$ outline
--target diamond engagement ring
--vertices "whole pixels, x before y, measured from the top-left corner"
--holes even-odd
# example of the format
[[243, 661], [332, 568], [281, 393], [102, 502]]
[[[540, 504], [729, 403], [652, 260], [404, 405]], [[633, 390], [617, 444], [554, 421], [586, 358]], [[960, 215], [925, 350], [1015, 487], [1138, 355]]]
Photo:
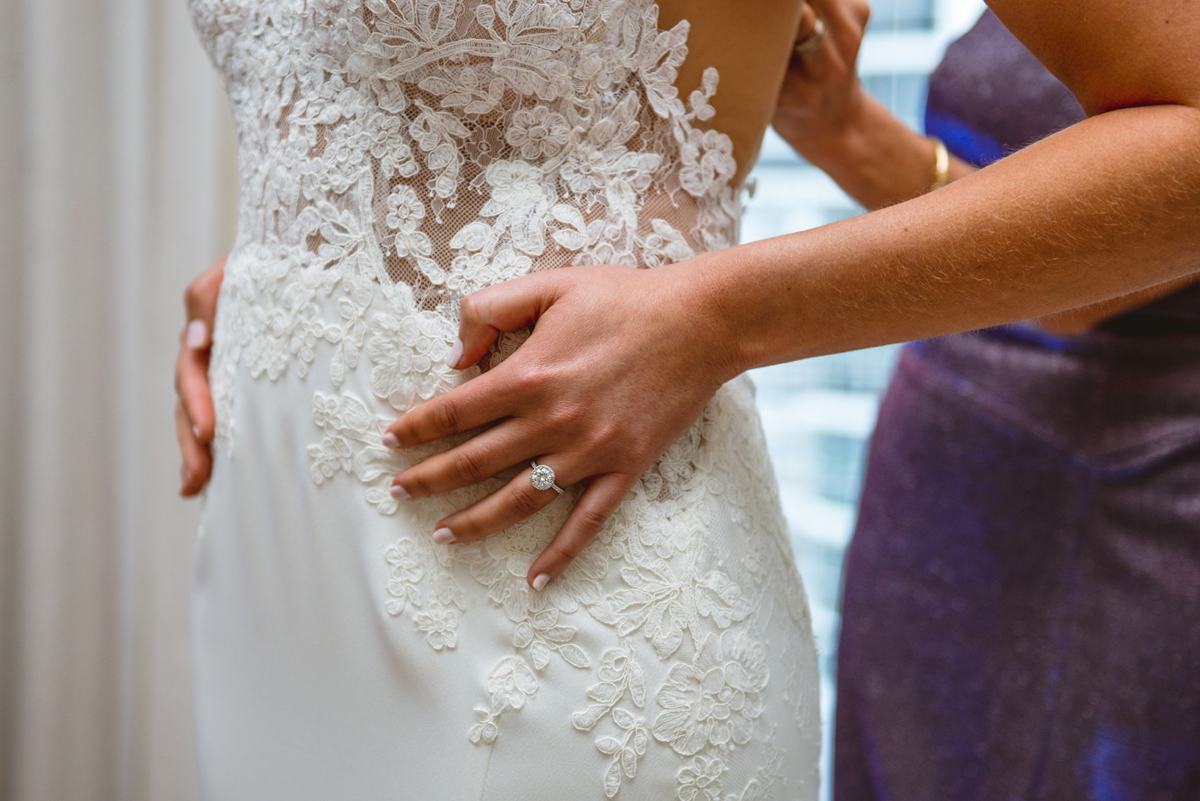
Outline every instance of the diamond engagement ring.
[[555, 484], [555, 473], [551, 467], [544, 465], [539, 465], [535, 458], [532, 462], [532, 470], [530, 478], [531, 482], [535, 489], [542, 490], [552, 489], [559, 494], [563, 494], [564, 490]]

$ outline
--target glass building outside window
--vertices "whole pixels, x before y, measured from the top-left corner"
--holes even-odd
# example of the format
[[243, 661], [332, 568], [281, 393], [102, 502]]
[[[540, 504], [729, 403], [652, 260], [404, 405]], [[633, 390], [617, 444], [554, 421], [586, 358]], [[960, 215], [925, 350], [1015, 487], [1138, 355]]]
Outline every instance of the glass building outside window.
[[[830, 795], [832, 716], [843, 553], [853, 529], [867, 442], [875, 422], [880, 396], [890, 376], [898, 350], [893, 346], [822, 357], [753, 371], [759, 403], [799, 569], [808, 593], [820, 655], [823, 729], [822, 798]], [[860, 55], [859, 69], [865, 89], [914, 129], [921, 131], [927, 78], [941, 58], [947, 44], [973, 25], [985, 7], [981, 0], [882, 0], [872, 4], [872, 16]], [[815, 227], [862, 213], [862, 209], [821, 172], [801, 159], [771, 131], [750, 179], [756, 184], [743, 221], [743, 243]]]

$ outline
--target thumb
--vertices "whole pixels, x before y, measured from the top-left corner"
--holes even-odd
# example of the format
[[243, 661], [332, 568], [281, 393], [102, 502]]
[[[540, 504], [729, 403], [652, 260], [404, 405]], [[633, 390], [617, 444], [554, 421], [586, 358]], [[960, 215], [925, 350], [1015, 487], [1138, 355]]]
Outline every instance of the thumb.
[[556, 274], [564, 270], [550, 270], [532, 274], [491, 286], [469, 295], [462, 299], [459, 338], [447, 358], [447, 364], [454, 369], [464, 369], [482, 358], [501, 332], [518, 330], [533, 324], [559, 298], [561, 282]]
[[185, 343], [188, 348], [194, 350], [205, 350], [210, 344], [220, 288], [223, 278], [227, 256], [222, 256], [194, 279], [188, 286], [184, 294], [185, 307], [188, 323], [185, 332]]

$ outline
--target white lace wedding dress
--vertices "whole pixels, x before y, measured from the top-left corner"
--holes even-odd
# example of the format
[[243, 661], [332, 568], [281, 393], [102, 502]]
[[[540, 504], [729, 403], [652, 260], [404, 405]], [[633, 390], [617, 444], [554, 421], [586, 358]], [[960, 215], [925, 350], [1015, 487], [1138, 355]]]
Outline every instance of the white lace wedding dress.
[[[430, 539], [435, 521], [501, 485], [501, 481], [400, 505], [387, 492], [391, 476], [433, 449], [395, 453], [381, 446], [382, 431], [399, 413], [478, 374], [445, 368], [462, 295], [523, 273], [573, 264], [616, 263], [653, 267], [735, 243], [740, 209], [729, 136], [705, 127], [718, 81], [713, 69], [686, 101], [672, 86], [686, 53], [687, 23], [661, 31], [655, 3], [645, 0], [189, 0], [194, 20], [229, 92], [240, 139], [241, 221], [220, 296], [212, 369], [219, 433], [203, 519], [194, 592], [195, 687], [201, 774], [210, 799], [679, 799], [685, 801], [816, 798], [819, 740], [817, 667], [808, 609], [792, 559], [748, 380], [726, 384], [688, 433], [644, 477], [596, 541], [543, 593], [527, 587], [525, 572], [578, 497], [570, 491], [532, 519], [477, 544], [440, 547]], [[508, 336], [488, 366], [520, 345]]]

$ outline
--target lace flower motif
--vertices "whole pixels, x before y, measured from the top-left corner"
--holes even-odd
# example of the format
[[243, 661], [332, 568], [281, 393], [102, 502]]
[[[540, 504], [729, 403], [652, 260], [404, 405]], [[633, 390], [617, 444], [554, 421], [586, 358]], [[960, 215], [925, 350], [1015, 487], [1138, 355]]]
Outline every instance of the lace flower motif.
[[526, 662], [519, 657], [508, 656], [501, 659], [488, 675], [489, 708], [476, 707], [477, 722], [471, 727], [468, 736], [473, 743], [494, 743], [499, 734], [498, 721], [503, 712], [521, 710], [527, 699], [535, 694], [538, 688], [537, 678]]
[[564, 116], [543, 106], [538, 106], [531, 109], [522, 109], [515, 112], [512, 122], [505, 133], [505, 138], [520, 154], [526, 160], [531, 161], [541, 158], [551, 158], [561, 153], [569, 140], [571, 129]]
[[721, 801], [722, 783], [721, 777], [727, 769], [720, 757], [696, 756], [679, 770], [676, 797], [679, 801]]
[[760, 693], [766, 688], [768, 675], [763, 644], [749, 641], [744, 632], [726, 632], [719, 636], [710, 636], [698, 650], [692, 664], [681, 663], [671, 666], [667, 680], [659, 690], [656, 701], [663, 710], [654, 721], [651, 731], [657, 740], [669, 744], [678, 752], [685, 755], [696, 754], [707, 745], [745, 744], [751, 740], [753, 724], [764, 708]]
[[415, 620], [418, 629], [426, 634], [427, 641], [432, 648], [439, 651], [445, 648], [454, 649], [457, 644], [457, 633], [458, 621], [455, 614], [443, 608], [434, 607], [429, 612], [418, 614]]
[[372, 391], [377, 397], [387, 400], [395, 410], [405, 411], [437, 394], [448, 391], [455, 385], [450, 368], [445, 365], [445, 358], [456, 332], [448, 321], [434, 312], [421, 311], [402, 316], [389, 313], [379, 313], [372, 318], [368, 330], [367, 353], [373, 364], [370, 383]]

